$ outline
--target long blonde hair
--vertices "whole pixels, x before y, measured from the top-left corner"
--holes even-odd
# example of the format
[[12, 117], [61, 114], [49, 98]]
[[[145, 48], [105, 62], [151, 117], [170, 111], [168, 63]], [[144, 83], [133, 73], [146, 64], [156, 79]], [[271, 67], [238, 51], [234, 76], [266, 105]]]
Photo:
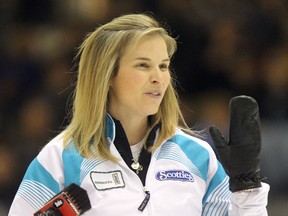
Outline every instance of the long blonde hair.
[[[88, 157], [94, 154], [91, 145], [92, 141], [94, 149], [98, 157], [107, 159], [113, 161], [117, 160], [110, 152], [107, 146], [107, 140], [105, 134], [105, 118], [107, 111], [108, 101], [109, 81], [118, 74], [119, 61], [123, 52], [128, 48], [134, 44], [144, 36], [150, 34], [158, 34], [163, 38], [166, 43], [169, 56], [171, 58], [175, 51], [177, 46], [176, 42], [160, 24], [153, 17], [143, 14], [131, 14], [124, 15], [114, 19], [110, 22], [99, 27], [95, 31], [88, 35], [82, 44], [78, 52], [79, 62], [77, 85], [74, 94], [73, 115], [70, 123], [64, 131], [64, 146], [66, 146], [72, 138], [74, 143], [80, 154], [84, 157]], [[173, 135], [180, 120], [189, 131], [189, 129], [184, 120], [179, 107], [173, 79], [172, 78], [157, 113], [151, 117], [151, 128], [161, 122], [161, 128], [158, 137], [151, 150], [155, 149], [166, 139]]]

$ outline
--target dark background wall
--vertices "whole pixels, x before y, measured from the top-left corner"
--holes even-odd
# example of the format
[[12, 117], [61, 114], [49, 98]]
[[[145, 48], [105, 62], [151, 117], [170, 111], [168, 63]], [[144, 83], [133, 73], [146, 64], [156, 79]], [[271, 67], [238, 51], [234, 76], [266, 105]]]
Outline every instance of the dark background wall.
[[[282, 215], [287, 211], [288, 189], [288, 165], [287, 161], [288, 145], [288, 50], [287, 36], [288, 30], [288, 5], [286, 0], [245, 0], [239, 1], [215, 0], [78, 0], [73, 1], [39, 0], [0, 0], [0, 140], [0, 214], [5, 216], [28, 165], [42, 147], [68, 123], [69, 100], [73, 87], [74, 72], [72, 63], [75, 52], [86, 34], [94, 30], [98, 24], [104, 23], [121, 14], [150, 11], [163, 22], [167, 22], [173, 36], [178, 40], [178, 50], [173, 60], [173, 68], [178, 81], [178, 89], [184, 114], [190, 126], [196, 129], [203, 129], [212, 124], [216, 124], [227, 136], [228, 124], [228, 104], [231, 97], [242, 94], [253, 96], [259, 103], [262, 122], [263, 143], [262, 160], [262, 172], [271, 186], [271, 190], [268, 209], [271, 215]], [[208, 133], [207, 141], [212, 145]]]

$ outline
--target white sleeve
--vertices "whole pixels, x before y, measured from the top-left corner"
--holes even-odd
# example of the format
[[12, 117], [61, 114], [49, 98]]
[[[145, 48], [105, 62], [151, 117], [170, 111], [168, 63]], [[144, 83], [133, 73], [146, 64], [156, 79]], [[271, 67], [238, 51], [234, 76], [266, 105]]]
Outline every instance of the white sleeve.
[[8, 216], [17, 216], [32, 215], [33, 212], [35, 212], [35, 209], [30, 205], [24, 199], [17, 195], [16, 195], [12, 204], [13, 208], [10, 208], [10, 210]]
[[229, 210], [229, 216], [266, 216], [268, 215], [266, 207], [268, 202], [268, 194], [270, 187], [267, 183], [262, 183], [262, 187], [257, 190], [249, 192], [238, 192], [232, 193], [231, 199], [231, 204]]
[[58, 137], [54, 139], [42, 149], [34, 160], [32, 161], [27, 169], [25, 174], [15, 196], [9, 211], [9, 216], [30, 216], [42, 207], [52, 198], [62, 190], [64, 186], [64, 175], [62, 157], [63, 149], [60, 141]]

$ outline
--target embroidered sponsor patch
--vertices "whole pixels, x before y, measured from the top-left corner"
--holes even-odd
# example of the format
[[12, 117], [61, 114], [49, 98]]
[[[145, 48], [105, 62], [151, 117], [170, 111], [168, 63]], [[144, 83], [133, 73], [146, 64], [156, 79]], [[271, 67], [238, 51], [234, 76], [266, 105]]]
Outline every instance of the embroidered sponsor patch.
[[173, 181], [183, 181], [194, 182], [194, 178], [192, 174], [190, 172], [182, 170], [169, 170], [165, 171], [161, 171], [157, 172], [155, 176], [157, 180], [162, 181], [172, 180]]
[[90, 177], [92, 182], [97, 190], [106, 190], [110, 189], [121, 188], [125, 187], [125, 184], [121, 171], [117, 170], [115, 171], [107, 172], [103, 172], [91, 171], [90, 173]]

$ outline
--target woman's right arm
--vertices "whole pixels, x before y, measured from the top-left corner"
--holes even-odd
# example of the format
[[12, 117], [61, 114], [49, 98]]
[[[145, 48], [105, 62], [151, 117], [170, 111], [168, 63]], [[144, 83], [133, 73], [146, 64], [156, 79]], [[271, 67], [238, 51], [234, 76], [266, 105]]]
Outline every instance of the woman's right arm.
[[9, 216], [15, 216], [32, 215], [39, 209], [48, 201], [57, 194], [63, 189], [63, 167], [61, 157], [61, 145], [57, 145], [52, 142], [52, 143], [45, 146], [36, 158], [32, 161], [27, 170], [15, 196], [9, 211]]

